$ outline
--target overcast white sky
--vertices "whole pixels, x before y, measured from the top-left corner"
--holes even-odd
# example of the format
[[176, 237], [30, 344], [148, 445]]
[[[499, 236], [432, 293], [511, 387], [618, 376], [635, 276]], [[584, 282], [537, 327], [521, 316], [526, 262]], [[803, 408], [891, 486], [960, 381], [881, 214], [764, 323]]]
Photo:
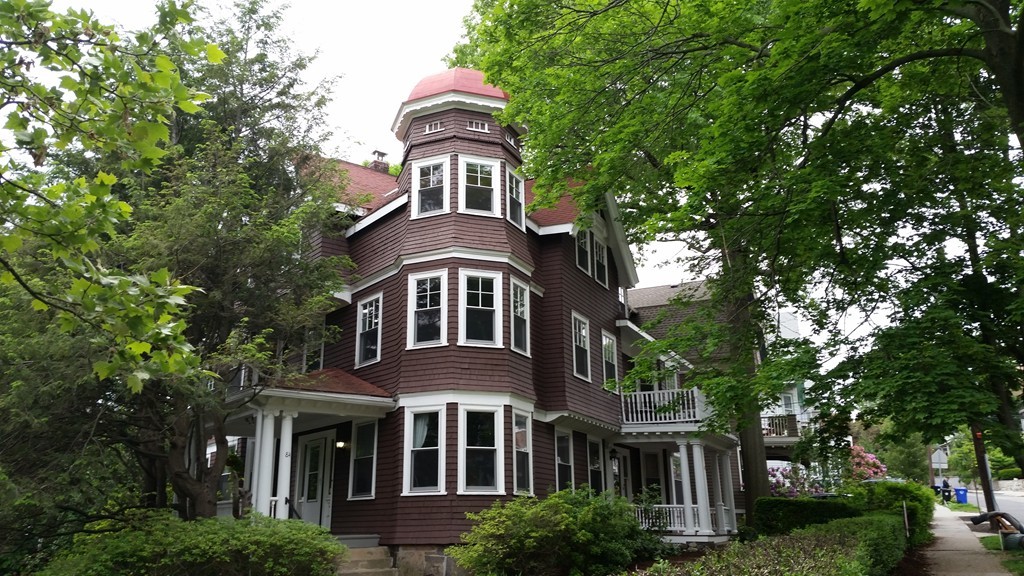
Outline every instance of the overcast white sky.
[[[306, 75], [310, 85], [330, 76], [340, 76], [328, 108], [329, 118], [335, 136], [323, 146], [330, 155], [358, 163], [371, 159], [373, 149], [388, 152], [388, 162], [400, 162], [402, 146], [390, 129], [398, 108], [421, 78], [445, 70], [442, 60], [463, 35], [462, 19], [471, 10], [472, 0], [290, 0], [280, 34], [293, 39], [296, 51], [308, 54], [319, 51], [318, 60]], [[155, 22], [155, 0], [53, 0], [54, 9], [62, 10], [71, 7], [91, 9], [103, 22], [118, 24], [130, 31], [144, 28]], [[658, 261], [674, 257], [680, 248], [669, 246], [654, 251], [640, 271], [641, 287], [675, 283], [681, 278], [677, 267], [655, 266]], [[218, 15], [232, 6], [231, 1], [199, 0]], [[282, 0], [267, 0], [267, 5], [283, 5]]]

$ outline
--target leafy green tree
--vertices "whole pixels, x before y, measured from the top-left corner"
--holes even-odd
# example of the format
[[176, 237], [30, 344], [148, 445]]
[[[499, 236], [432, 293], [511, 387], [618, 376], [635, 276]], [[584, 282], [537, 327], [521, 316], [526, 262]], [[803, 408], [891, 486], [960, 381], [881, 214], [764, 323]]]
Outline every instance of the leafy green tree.
[[[138, 391], [146, 380], [158, 374], [184, 373], [196, 367], [179, 320], [183, 298], [190, 291], [159, 270], [148, 276], [125, 275], [96, 257], [103, 241], [132, 211], [110, 191], [117, 179], [109, 172], [94, 172], [58, 182], [47, 177], [53, 152], [73, 148], [91, 156], [116, 156], [124, 165], [139, 169], [152, 169], [164, 153], [160, 145], [168, 139], [167, 121], [178, 111], [195, 112], [200, 95], [186, 88], [167, 52], [172, 49], [218, 58], [216, 47], [175, 35], [174, 26], [190, 21], [188, 6], [161, 5], [159, 26], [128, 41], [84, 11], [52, 12], [46, 0], [7, 2], [0, 9], [0, 38], [3, 79], [0, 92], [8, 137], [0, 147], [3, 174], [0, 180], [0, 282], [20, 287], [32, 296], [31, 306], [38, 310], [54, 309], [60, 312], [57, 320], [67, 331], [85, 323], [108, 341], [107, 358], [96, 358], [93, 367], [100, 379], [118, 375], [130, 389]], [[32, 282], [32, 272], [16, 254], [25, 244], [32, 244], [33, 258], [47, 260], [69, 271], [58, 285], [39, 286]]]
[[[456, 64], [480, 64], [489, 80], [512, 94], [504, 119], [529, 125], [527, 172], [536, 177], [542, 203], [569, 191], [585, 209], [609, 190], [616, 194], [633, 241], [675, 237], [688, 242], [694, 256], [686, 261], [691, 273], [708, 274], [745, 350], [757, 351], [762, 320], [778, 302], [797, 305], [816, 326], [834, 337], [822, 354], [851, 357], [812, 387], [834, 434], [844, 434], [850, 406], [868, 402], [878, 416], [890, 416], [898, 428], [934, 440], [964, 423], [986, 430], [995, 443], [1024, 462], [1013, 393], [1021, 388], [1021, 275], [1019, 192], [1023, 70], [1018, 37], [1020, 2], [883, 2], [851, 0], [722, 3], [710, 2], [548, 2], [517, 0], [496, 5], [479, 3], [480, 16], [471, 21], [469, 46], [456, 51]], [[739, 416], [770, 395], [771, 387], [750, 387], [749, 405], [734, 402], [745, 380], [713, 378], [703, 383], [721, 412]], [[887, 327], [846, 330], [850, 313], [888, 315]], [[925, 367], [926, 355], [939, 362]]]

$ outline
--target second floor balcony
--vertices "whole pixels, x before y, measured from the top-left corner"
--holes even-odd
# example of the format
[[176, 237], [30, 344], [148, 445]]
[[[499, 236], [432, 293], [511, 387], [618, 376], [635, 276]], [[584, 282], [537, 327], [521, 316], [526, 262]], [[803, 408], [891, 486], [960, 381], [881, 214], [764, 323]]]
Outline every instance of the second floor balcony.
[[667, 390], [640, 391], [622, 395], [622, 419], [624, 425], [690, 424], [698, 426], [708, 415], [704, 397], [697, 389], [672, 389]]

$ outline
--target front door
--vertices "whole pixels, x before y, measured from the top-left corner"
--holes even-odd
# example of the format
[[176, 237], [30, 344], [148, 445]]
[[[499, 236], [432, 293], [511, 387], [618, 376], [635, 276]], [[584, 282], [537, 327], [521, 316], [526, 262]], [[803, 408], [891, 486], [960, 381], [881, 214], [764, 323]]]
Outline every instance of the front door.
[[329, 527], [331, 503], [331, 490], [334, 444], [334, 430], [301, 437], [300, 443], [301, 460], [299, 466], [299, 471], [296, 510], [304, 521], [323, 526]]

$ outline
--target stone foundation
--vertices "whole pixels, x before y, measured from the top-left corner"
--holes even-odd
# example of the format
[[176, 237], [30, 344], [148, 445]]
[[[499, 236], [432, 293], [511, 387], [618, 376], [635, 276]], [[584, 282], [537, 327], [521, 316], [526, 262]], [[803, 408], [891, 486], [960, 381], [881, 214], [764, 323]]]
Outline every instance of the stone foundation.
[[424, 546], [407, 545], [394, 547], [394, 553], [399, 576], [468, 576], [469, 572], [457, 567], [454, 560], [444, 554], [444, 546]]

